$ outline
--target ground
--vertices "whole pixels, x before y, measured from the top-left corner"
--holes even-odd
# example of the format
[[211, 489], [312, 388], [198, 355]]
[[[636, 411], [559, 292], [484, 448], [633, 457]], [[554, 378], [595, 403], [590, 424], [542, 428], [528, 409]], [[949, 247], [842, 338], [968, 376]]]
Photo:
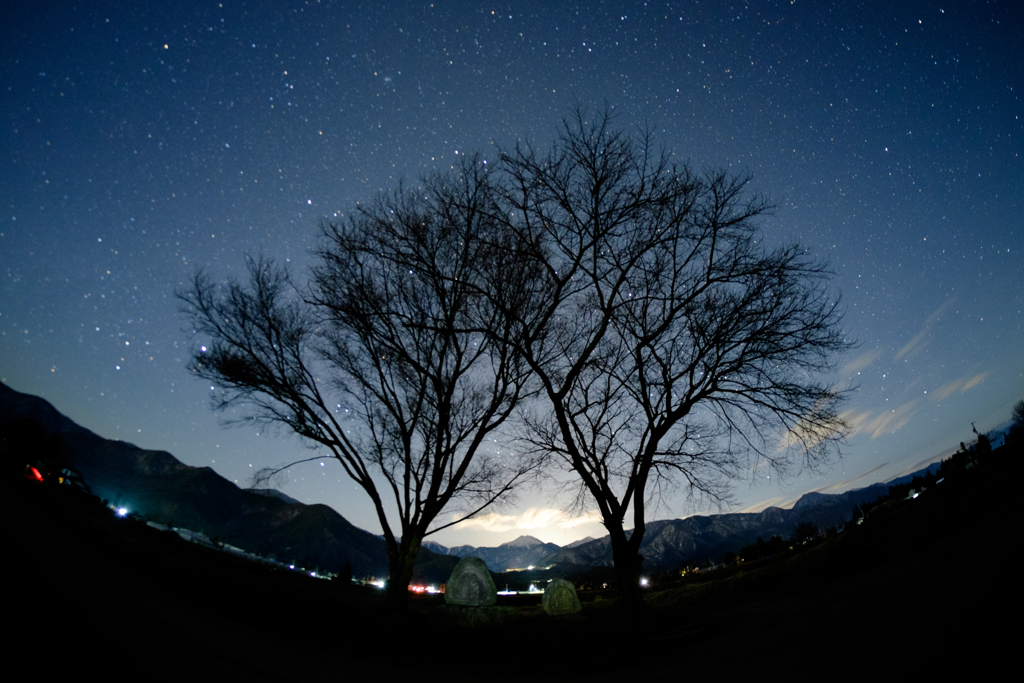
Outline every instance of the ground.
[[97, 502], [66, 487], [49, 487], [25, 481], [5, 480], [9, 550], [8, 604], [23, 604], [10, 613], [18, 632], [6, 640], [9, 656], [55, 671], [150, 671], [162, 677], [217, 674], [256, 680], [296, 680], [342, 674], [355, 680], [378, 678], [391, 671], [425, 680], [457, 679], [467, 672], [482, 680], [615, 680], [624, 676], [755, 675], [780, 670], [918, 671], [946, 666], [954, 659], [969, 661], [978, 675], [1009, 657], [998, 645], [1006, 614], [1015, 616], [1022, 602], [1011, 578], [1013, 535], [1021, 457], [999, 450], [960, 482], [943, 482], [917, 498], [870, 512], [865, 523], [799, 554], [707, 575], [703, 581], [664, 585], [647, 594], [648, 609], [638, 614], [622, 611], [612, 593], [582, 594], [583, 610], [575, 616], [552, 618], [543, 614], [538, 596], [499, 602], [511, 616], [488, 627], [464, 628], [443, 609], [441, 596], [415, 596], [408, 615], [396, 618], [387, 613], [379, 593], [260, 566], [186, 542], [140, 523], [116, 518]]

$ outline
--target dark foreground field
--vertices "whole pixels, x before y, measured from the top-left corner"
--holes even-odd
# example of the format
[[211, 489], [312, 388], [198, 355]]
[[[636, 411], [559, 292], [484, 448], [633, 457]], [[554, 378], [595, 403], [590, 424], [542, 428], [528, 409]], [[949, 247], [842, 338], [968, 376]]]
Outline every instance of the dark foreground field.
[[335, 584], [258, 566], [188, 543], [135, 522], [115, 519], [94, 500], [60, 489], [7, 480], [4, 486], [6, 617], [14, 632], [3, 639], [8, 669], [28, 667], [42, 675], [96, 672], [115, 682], [127, 676], [155, 680], [223, 676], [236, 680], [394, 680], [611, 680], [640, 677], [674, 680], [696, 675], [728, 678], [788, 675], [800, 677], [857, 673], [888, 678], [897, 673], [932, 672], [966, 664], [972, 675], [1005, 674], [1014, 663], [1022, 594], [1015, 573], [1022, 458], [1001, 449], [958, 481], [946, 481], [914, 500], [873, 511], [865, 524], [796, 555], [705, 575], [705, 580], [651, 591], [646, 612], [637, 616], [620, 610], [612, 596], [584, 596], [584, 611], [570, 618], [546, 618], [537, 601], [510, 603], [505, 623], [477, 629], [457, 625], [434, 596], [415, 600], [409, 616], [390, 619], [375, 591], [339, 590]]

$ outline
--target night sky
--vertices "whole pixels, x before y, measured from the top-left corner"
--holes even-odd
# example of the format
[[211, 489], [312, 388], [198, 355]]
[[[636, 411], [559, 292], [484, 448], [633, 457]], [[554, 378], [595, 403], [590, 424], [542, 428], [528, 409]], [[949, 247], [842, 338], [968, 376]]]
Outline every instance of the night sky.
[[[779, 209], [764, 225], [768, 240], [795, 240], [832, 263], [846, 309], [845, 328], [860, 347], [838, 360], [838, 382], [859, 387], [847, 406], [854, 431], [839, 463], [822, 476], [805, 473], [780, 482], [760, 474], [737, 482], [738, 511], [791, 503], [808, 490], [837, 491], [898, 477], [964, 441], [1007, 420], [1024, 389], [1024, 10], [1020, 2], [514, 2], [276, 2], [5, 2], [0, 30], [0, 112], [0, 379], [15, 390], [43, 396], [75, 421], [101, 435], [171, 452], [188, 465], [208, 466], [244, 486], [255, 469], [313, 455], [296, 439], [222, 427], [208, 406], [210, 388], [185, 370], [193, 340], [174, 295], [200, 266], [217, 278], [243, 274], [245, 254], [263, 252], [303, 274], [320, 219], [351, 211], [355, 203], [433, 170], [447, 169], [467, 151], [490, 155], [524, 140], [546, 147], [572, 103], [613, 111], [620, 127], [648, 124], [679, 160], [753, 174], [752, 188], [773, 198]], [[444, 544], [496, 545], [525, 533], [560, 544], [604, 531], [597, 522], [559, 517], [560, 502], [543, 490], [526, 492], [515, 505], [468, 527], [430, 537]], [[381, 531], [365, 495], [332, 460], [294, 468], [282, 491], [306, 503], [324, 502], [367, 531]], [[697, 511], [673, 499], [649, 518], [672, 518]]]

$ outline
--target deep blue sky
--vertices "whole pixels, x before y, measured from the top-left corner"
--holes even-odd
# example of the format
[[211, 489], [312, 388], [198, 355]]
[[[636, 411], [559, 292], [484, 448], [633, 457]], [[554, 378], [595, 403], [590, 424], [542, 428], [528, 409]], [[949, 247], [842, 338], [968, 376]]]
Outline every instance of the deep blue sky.
[[[780, 208], [765, 226], [770, 239], [794, 239], [833, 263], [848, 312], [845, 327], [861, 346], [839, 362], [842, 383], [859, 386], [848, 407], [854, 432], [839, 464], [823, 476], [799, 475], [780, 483], [757, 474], [736, 483], [741, 509], [791, 501], [808, 490], [836, 490], [892, 478], [972, 436], [1005, 420], [1024, 392], [1024, 9], [1019, 2], [625, 2], [581, 3], [349, 2], [6, 3], [0, 34], [0, 379], [16, 390], [41, 395], [79, 423], [104, 436], [169, 451], [190, 465], [207, 465], [244, 485], [253, 470], [308, 454], [296, 440], [221, 428], [208, 407], [209, 388], [185, 372], [191, 340], [173, 295], [199, 266], [219, 277], [242, 272], [245, 254], [264, 251], [302, 273], [320, 220], [425, 172], [449, 167], [459, 154], [530, 140], [544, 146], [573, 102], [612, 108], [623, 127], [647, 123], [681, 160], [754, 174], [753, 188], [772, 197]], [[483, 525], [438, 535], [443, 544], [495, 545], [525, 532], [559, 544], [603, 531], [596, 523], [558, 530], [557, 501], [535, 491]], [[295, 470], [283, 491], [305, 502], [325, 502], [365, 529], [380, 531], [363, 493], [329, 461]], [[655, 516], [672, 518], [693, 511], [674, 499]]]

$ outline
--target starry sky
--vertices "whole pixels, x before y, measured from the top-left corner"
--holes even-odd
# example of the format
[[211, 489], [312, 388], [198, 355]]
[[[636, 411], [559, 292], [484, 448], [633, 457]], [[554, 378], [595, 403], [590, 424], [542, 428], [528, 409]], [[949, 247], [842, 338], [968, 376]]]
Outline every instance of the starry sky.
[[[771, 240], [795, 240], [832, 263], [847, 312], [844, 325], [859, 347], [837, 361], [839, 384], [857, 387], [845, 413], [853, 429], [840, 461], [824, 474], [797, 473], [781, 482], [761, 474], [736, 482], [737, 512], [790, 504], [807, 491], [839, 492], [910, 472], [973, 436], [1005, 422], [1024, 389], [1024, 10], [1019, 1], [902, 2], [441, 2], [226, 1], [33, 3], [9, 0], [0, 27], [0, 380], [19, 391], [43, 396], [75, 421], [103, 436], [171, 452], [188, 465], [208, 466], [244, 486], [256, 469], [312, 455], [297, 439], [221, 427], [208, 402], [210, 388], [185, 371], [194, 340], [174, 296], [199, 266], [217, 278], [243, 274], [245, 254], [267, 253], [302, 274], [320, 222], [406, 180], [449, 167], [468, 151], [490, 155], [526, 140], [544, 147], [575, 101], [596, 111], [608, 106], [620, 126], [649, 125], [679, 161], [753, 174], [752, 187], [779, 205], [764, 227]], [[539, 488], [474, 523], [430, 537], [444, 544], [496, 545], [525, 533], [559, 544], [605, 533], [593, 515], [570, 518], [549, 491]], [[330, 461], [294, 467], [282, 491], [306, 503], [325, 502], [363, 529], [381, 531], [364, 493]], [[697, 512], [682, 496], [667, 500], [650, 518], [671, 518]]]

